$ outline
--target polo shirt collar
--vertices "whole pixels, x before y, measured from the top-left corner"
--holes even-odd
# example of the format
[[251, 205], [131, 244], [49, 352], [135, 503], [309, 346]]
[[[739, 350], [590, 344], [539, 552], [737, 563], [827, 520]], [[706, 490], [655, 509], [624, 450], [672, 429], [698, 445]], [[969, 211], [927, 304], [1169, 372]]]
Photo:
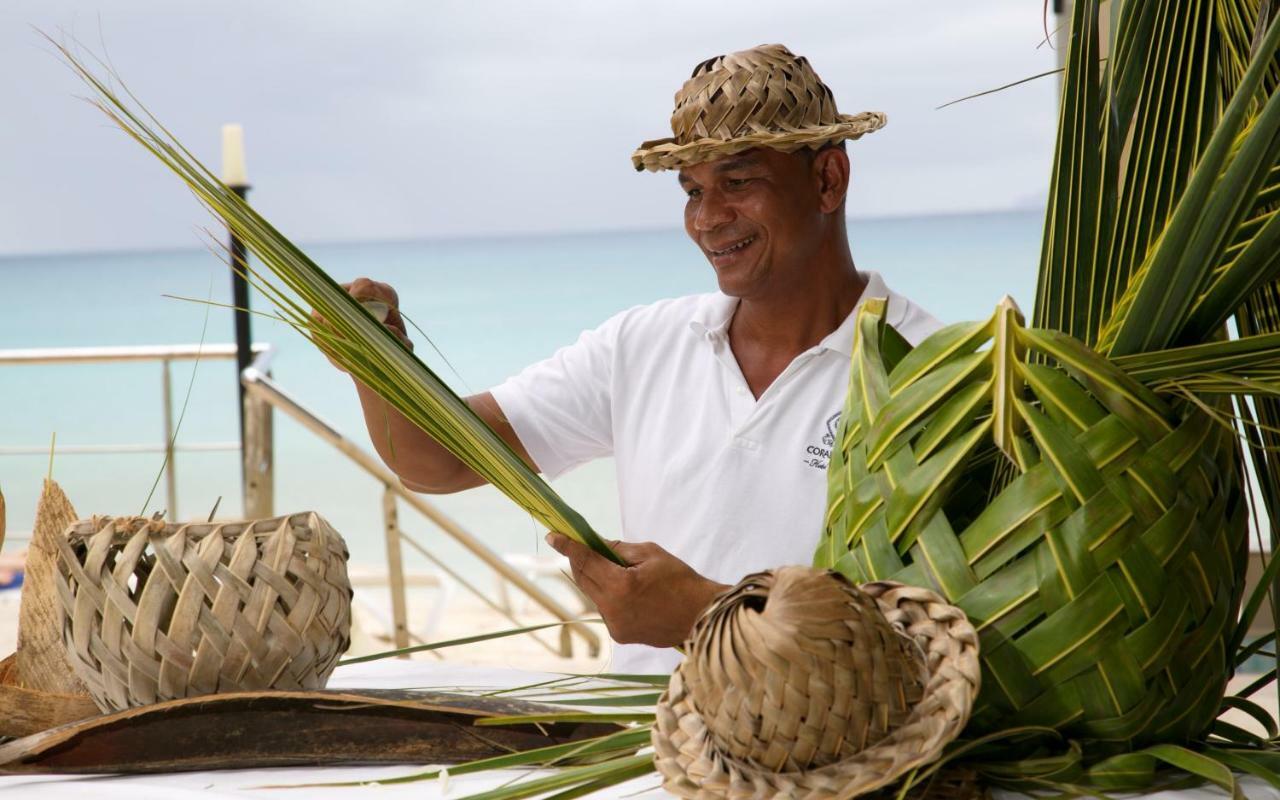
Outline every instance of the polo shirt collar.
[[[705, 296], [704, 302], [699, 304], [690, 321], [690, 328], [696, 334], [711, 340], [727, 338], [727, 330], [739, 301], [735, 298], [717, 292]], [[866, 281], [863, 292], [855, 306], [838, 328], [826, 336], [818, 345], [819, 349], [832, 350], [847, 356], [852, 355], [857, 313], [866, 299], [876, 297], [888, 299], [891, 293], [879, 273], [871, 271], [859, 272]]]
[[727, 337], [727, 330], [739, 300], [717, 292], [703, 296], [703, 302], [698, 304], [690, 321], [690, 327], [698, 335], [710, 339]]

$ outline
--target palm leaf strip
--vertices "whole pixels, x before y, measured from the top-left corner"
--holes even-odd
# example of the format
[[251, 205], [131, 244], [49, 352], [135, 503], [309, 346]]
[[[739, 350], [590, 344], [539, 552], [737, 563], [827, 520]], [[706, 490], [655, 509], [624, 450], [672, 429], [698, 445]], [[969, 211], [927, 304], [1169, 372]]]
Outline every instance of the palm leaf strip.
[[[301, 303], [242, 263], [232, 267], [251, 272], [256, 284], [278, 308], [280, 315], [423, 431], [442, 444], [462, 462], [526, 510], [544, 527], [566, 534], [616, 563], [623, 563], [594, 530], [473, 411], [468, 404], [292, 242], [211, 173], [129, 94], [116, 91], [65, 46], [53, 41], [66, 62], [94, 92], [92, 101], [109, 119], [177, 175], [212, 213], [222, 221]], [[321, 314], [325, 323], [312, 322], [307, 307]]]

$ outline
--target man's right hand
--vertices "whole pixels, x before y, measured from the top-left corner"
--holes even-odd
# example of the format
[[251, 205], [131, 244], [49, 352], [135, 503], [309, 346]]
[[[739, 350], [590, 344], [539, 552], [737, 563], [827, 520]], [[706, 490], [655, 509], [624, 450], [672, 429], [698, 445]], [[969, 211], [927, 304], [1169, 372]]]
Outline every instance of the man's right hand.
[[[341, 284], [355, 299], [370, 308], [375, 317], [379, 317], [382, 309], [378, 304], [386, 307], [386, 314], [382, 321], [409, 349], [413, 350], [413, 344], [408, 336], [404, 320], [398, 308], [398, 294], [389, 284], [362, 277], [348, 283]], [[318, 312], [312, 311], [312, 318], [319, 325], [328, 324]], [[341, 370], [346, 371], [326, 350], [325, 355], [333, 365]]]

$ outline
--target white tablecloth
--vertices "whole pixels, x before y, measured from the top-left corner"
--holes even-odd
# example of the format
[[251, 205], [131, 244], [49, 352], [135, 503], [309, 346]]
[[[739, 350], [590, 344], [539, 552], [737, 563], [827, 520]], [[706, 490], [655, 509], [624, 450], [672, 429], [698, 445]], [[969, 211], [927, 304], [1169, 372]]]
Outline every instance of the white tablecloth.
[[[451, 777], [446, 787], [437, 781], [374, 785], [379, 780], [425, 771], [430, 765], [414, 766], [253, 769], [124, 776], [0, 776], [0, 796], [52, 800], [91, 798], [98, 800], [145, 800], [152, 797], [167, 800], [214, 800], [218, 798], [318, 798], [373, 797], [458, 798], [497, 787], [523, 775], [546, 774], [512, 770]], [[548, 674], [505, 669], [464, 666], [442, 662], [388, 660], [339, 668], [330, 681], [329, 688], [501, 688], [526, 685], [554, 677]], [[657, 775], [649, 775], [621, 784], [597, 795], [603, 797], [665, 798], [671, 796], [660, 789]], [[1148, 795], [1148, 800], [1221, 800], [1228, 795], [1214, 786]], [[1241, 778], [1241, 789], [1250, 800], [1280, 800], [1280, 793], [1255, 778]], [[310, 783], [364, 781], [370, 785], [350, 787], [267, 789], [261, 787]], [[996, 791], [996, 800], [1017, 800], [1024, 795]]]

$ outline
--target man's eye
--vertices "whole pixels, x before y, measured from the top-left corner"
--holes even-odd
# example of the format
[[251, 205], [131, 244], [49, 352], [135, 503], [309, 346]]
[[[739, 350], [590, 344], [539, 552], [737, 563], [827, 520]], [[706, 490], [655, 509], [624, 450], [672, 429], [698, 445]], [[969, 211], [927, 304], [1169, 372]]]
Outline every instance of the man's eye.
[[693, 199], [697, 199], [701, 193], [701, 189], [690, 189], [686, 191], [688, 198]]
[[726, 180], [726, 184], [731, 188], [739, 188], [744, 186], [750, 182], [750, 178], [734, 178]]

